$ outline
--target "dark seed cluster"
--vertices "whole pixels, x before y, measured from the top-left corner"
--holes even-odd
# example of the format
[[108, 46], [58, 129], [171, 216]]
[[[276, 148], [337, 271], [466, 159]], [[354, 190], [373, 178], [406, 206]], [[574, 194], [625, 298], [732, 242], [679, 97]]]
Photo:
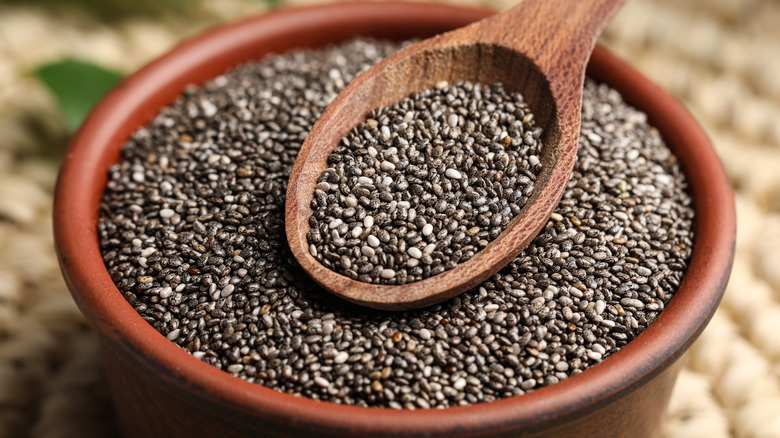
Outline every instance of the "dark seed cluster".
[[286, 245], [283, 223], [286, 180], [298, 149], [319, 114], [340, 89], [360, 71], [398, 48], [395, 44], [356, 40], [327, 50], [292, 52], [240, 67], [201, 86], [191, 88], [147, 126], [134, 133], [122, 151], [120, 162], [111, 168], [98, 223], [102, 254], [113, 281], [138, 313], [169, 340], [201, 360], [238, 377], [291, 394], [338, 403], [412, 409], [454, 406], [502, 399], [558, 382], [594, 365], [636, 337], [661, 312], [681, 282], [692, 247], [693, 210], [678, 163], [643, 114], [627, 106], [613, 89], [587, 81], [582, 108], [582, 131], [576, 166], [559, 207], [536, 239], [511, 264], [478, 287], [447, 302], [415, 312], [389, 313], [357, 308], [321, 290], [298, 268]]
[[469, 259], [496, 238], [523, 207], [533, 190], [533, 184], [542, 166], [540, 161], [542, 129], [534, 125], [533, 118], [520, 94], [507, 92], [500, 83], [487, 87], [467, 82], [444, 83], [412, 95], [391, 106], [373, 110], [366, 120], [354, 129], [332, 153], [315, 189], [308, 238], [310, 253], [325, 266], [351, 278], [367, 283], [400, 284], [417, 281], [446, 271]]

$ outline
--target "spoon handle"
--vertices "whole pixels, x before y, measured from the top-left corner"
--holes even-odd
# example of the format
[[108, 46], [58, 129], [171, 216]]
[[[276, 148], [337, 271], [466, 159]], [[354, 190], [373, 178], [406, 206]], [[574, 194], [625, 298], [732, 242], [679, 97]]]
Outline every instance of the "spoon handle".
[[480, 29], [480, 39], [491, 41], [523, 53], [537, 65], [543, 74], [549, 78], [551, 83], [555, 82], [551, 76], [555, 76], [559, 73], [572, 79], [579, 78], [583, 74], [591, 53], [601, 33], [626, 0], [524, 0], [507, 10], [488, 19]]

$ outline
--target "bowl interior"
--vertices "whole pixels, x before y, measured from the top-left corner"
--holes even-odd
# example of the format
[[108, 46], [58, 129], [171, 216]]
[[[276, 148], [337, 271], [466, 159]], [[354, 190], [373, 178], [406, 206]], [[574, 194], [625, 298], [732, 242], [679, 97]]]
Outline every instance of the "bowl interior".
[[218, 28], [186, 42], [126, 79], [97, 106], [74, 138], [63, 163], [55, 195], [55, 241], [65, 279], [78, 306], [106, 343], [129, 360], [153, 371], [178, 391], [263, 418], [298, 418], [315, 428], [338, 430], [346, 423], [367, 433], [444, 433], [481, 424], [494, 428], [511, 427], [538, 427], [602, 405], [637, 387], [674, 363], [706, 326], [722, 295], [733, 258], [735, 227], [733, 195], [719, 161], [704, 133], [684, 107], [620, 60], [599, 47], [593, 52], [588, 75], [617, 89], [629, 103], [645, 112], [681, 162], [695, 203], [696, 238], [688, 273], [673, 300], [649, 328], [617, 353], [579, 375], [528, 394], [491, 403], [437, 410], [400, 411], [339, 405], [295, 397], [235, 378], [186, 354], [145, 322], [125, 300], [108, 275], [98, 246], [97, 219], [108, 168], [118, 160], [120, 149], [132, 131], [150, 121], [162, 107], [172, 102], [188, 84], [204, 82], [238, 64], [299, 47], [319, 47], [361, 35], [398, 40], [427, 37], [485, 17], [491, 11], [426, 3], [353, 3], [284, 11], [254, 18]]

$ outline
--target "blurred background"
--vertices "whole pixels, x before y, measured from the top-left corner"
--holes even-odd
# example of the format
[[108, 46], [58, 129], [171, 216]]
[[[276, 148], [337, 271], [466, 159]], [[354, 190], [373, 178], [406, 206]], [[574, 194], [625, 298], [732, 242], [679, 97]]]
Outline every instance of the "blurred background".
[[[92, 105], [114, 83], [182, 40], [214, 25], [252, 14], [310, 3], [305, 0], [0, 0], [0, 437], [112, 437], [118, 435], [94, 335], [83, 320], [62, 281], [53, 246], [51, 228], [52, 194], [59, 162], [70, 137]], [[686, 104], [710, 134], [737, 193], [739, 231], [735, 265], [726, 296], [717, 314], [687, 357], [663, 425], [663, 437], [780, 437], [780, 0], [629, 0], [601, 41]], [[456, 2], [502, 9], [515, 2], [508, 0], [460, 0]]]

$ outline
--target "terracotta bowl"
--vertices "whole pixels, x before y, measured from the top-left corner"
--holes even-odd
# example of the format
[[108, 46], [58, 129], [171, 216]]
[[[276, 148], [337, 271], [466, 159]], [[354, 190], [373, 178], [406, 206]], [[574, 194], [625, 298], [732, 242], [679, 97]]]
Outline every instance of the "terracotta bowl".
[[485, 17], [491, 11], [437, 4], [403, 3], [355, 3], [286, 10], [226, 25], [187, 41], [126, 79], [97, 106], [75, 137], [62, 166], [55, 197], [54, 222], [57, 251], [66, 282], [82, 313], [100, 335], [104, 360], [121, 430], [128, 437], [326, 436], [330, 437], [405, 436], [467, 437], [484, 436], [605, 436], [634, 438], [655, 435], [681, 363], [679, 359], [705, 327], [719, 303], [730, 272], [735, 238], [735, 213], [733, 195], [721, 165], [706, 135], [682, 105], [616, 57], [599, 47], [592, 56], [589, 75], [618, 89], [627, 101], [646, 112], [678, 157], [690, 184], [696, 212], [696, 239], [690, 266], [678, 292], [656, 321], [642, 334], [617, 353], [582, 374], [522, 396], [465, 407], [409, 411], [345, 406], [287, 395], [231, 376], [190, 356], [152, 328], [128, 304], [113, 283], [102, 261], [96, 228], [99, 206], [109, 167], [118, 160], [120, 148], [131, 132], [148, 122], [164, 106], [172, 102], [188, 83], [201, 83], [238, 64], [300, 47], [319, 47], [361, 35], [394, 39], [431, 36]]

